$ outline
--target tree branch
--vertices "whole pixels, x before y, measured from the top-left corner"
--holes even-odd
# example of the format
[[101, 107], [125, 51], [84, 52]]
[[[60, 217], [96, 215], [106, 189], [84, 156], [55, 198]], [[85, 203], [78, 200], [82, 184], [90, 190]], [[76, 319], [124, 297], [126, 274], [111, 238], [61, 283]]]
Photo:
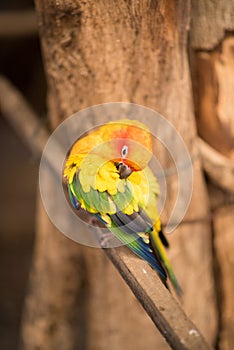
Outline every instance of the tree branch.
[[209, 348], [200, 332], [198, 330], [185, 314], [180, 306], [162, 283], [158, 276], [146, 262], [138, 258], [125, 247], [105, 249], [107, 255], [113, 263], [125, 281], [129, 286], [141, 304], [170, 346], [174, 350], [197, 349], [204, 350]]
[[199, 137], [197, 141], [201, 157], [202, 165], [205, 171], [212, 181], [216, 183], [220, 187], [226, 191], [233, 193], [234, 191], [234, 162], [218, 152], [203, 140]]
[[26, 101], [22, 94], [4, 77], [0, 75], [0, 110], [3, 115], [11, 125], [15, 131], [26, 144], [32, 152], [34, 156], [39, 158], [43, 151], [45, 145], [49, 137], [49, 133], [39, 120], [39, 118], [33, 110]]

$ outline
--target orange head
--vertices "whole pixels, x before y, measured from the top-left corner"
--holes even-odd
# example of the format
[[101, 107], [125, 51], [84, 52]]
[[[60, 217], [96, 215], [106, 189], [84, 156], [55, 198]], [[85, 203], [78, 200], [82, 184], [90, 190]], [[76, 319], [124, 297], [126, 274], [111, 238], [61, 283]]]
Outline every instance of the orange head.
[[134, 120], [123, 119], [118, 121], [111, 122], [105, 125], [100, 128], [100, 132], [102, 133], [102, 138], [104, 142], [110, 142], [110, 146], [112, 150], [112, 160], [117, 163], [123, 163], [133, 171], [138, 171], [143, 169], [146, 167], [152, 156], [152, 141], [150, 132], [148, 128], [142, 123], [138, 121]]

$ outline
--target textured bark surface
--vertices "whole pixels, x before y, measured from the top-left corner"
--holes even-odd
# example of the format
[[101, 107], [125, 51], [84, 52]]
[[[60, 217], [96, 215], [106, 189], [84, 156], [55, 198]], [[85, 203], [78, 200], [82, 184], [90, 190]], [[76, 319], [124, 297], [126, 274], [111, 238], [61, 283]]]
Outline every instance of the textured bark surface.
[[[193, 114], [189, 73], [186, 49], [189, 18], [189, 3], [183, 0], [179, 1], [138, 2], [130, 1], [56, 1], [36, 0], [44, 57], [49, 87], [49, 103], [51, 123], [53, 127], [78, 110], [93, 104], [116, 101], [127, 101], [142, 104], [155, 109], [163, 114], [176, 126], [191, 153], [196, 135]], [[29, 349], [37, 347], [55, 349], [61, 343], [61, 349], [85, 348], [102, 350], [110, 347], [114, 349], [141, 349], [145, 346], [164, 349], [168, 347], [136, 300], [101, 250], [83, 248], [56, 234], [50, 234], [55, 230], [41, 211], [38, 222], [46, 222], [45, 227], [39, 226], [34, 267], [31, 284], [33, 289], [29, 292], [24, 330], [24, 347]], [[183, 224], [169, 239], [172, 243], [171, 258], [184, 292], [183, 304], [188, 314], [202, 332], [210, 344], [215, 340], [216, 319], [214, 293], [212, 274], [211, 238], [209, 225], [201, 221], [194, 224]], [[194, 193], [186, 218], [195, 220], [204, 217], [208, 212], [207, 196], [198, 158], [194, 164]], [[87, 311], [80, 334], [72, 331], [78, 322], [76, 317], [79, 312], [78, 296], [81, 286], [82, 277], [86, 278], [85, 300]], [[173, 174], [168, 180], [168, 198], [172, 201], [176, 195], [176, 178]], [[165, 152], [159, 148], [158, 153], [161, 164], [166, 168], [170, 162]], [[51, 335], [45, 336], [48, 319], [55, 332]], [[81, 268], [82, 257], [79, 252], [84, 253], [85, 269]], [[70, 292], [68, 302], [64, 290], [69, 287]], [[54, 288], [57, 292], [54, 299], [51, 292]], [[63, 311], [60, 315], [56, 310], [61, 307]], [[43, 297], [37, 293], [43, 289]], [[51, 297], [54, 301], [51, 313]], [[45, 282], [43, 275], [48, 277]]]
[[233, 99], [234, 79], [234, 36], [227, 35], [218, 46], [208, 52], [203, 50], [198, 50], [193, 53], [194, 84], [195, 98], [195, 107], [197, 119], [198, 131], [202, 138], [208, 142], [214, 148], [230, 158], [234, 159], [234, 126], [233, 115], [234, 103]]
[[218, 0], [211, 0], [201, 1], [191, 0], [192, 7], [190, 44], [193, 49], [212, 50], [219, 45], [219, 44], [225, 36], [226, 33], [234, 30], [234, 5], [233, 1], [227, 0], [220, 1]]
[[192, 0], [192, 9], [190, 39], [190, 46], [192, 50], [192, 64], [195, 104], [195, 108], [198, 125], [198, 132], [209, 144], [222, 153], [233, 158], [234, 138], [234, 125], [232, 116], [234, 106], [233, 101], [234, 75], [234, 38], [233, 34], [234, 28], [234, 5], [232, 1], [226, 0], [221, 2], [217, 0], [213, 1], [198, 2]]

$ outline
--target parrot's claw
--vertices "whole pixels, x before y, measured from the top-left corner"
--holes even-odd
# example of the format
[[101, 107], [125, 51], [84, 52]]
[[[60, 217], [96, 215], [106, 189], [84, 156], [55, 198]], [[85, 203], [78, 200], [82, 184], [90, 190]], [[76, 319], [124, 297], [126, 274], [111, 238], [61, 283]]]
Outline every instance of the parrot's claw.
[[88, 225], [96, 227], [104, 228], [105, 226], [98, 218], [92, 215], [89, 215], [86, 222], [88, 223]]
[[93, 217], [89, 217], [88, 222], [89, 225], [94, 226], [100, 226], [100, 222], [97, 218], [92, 216]]
[[100, 244], [102, 248], [109, 248], [110, 246], [110, 244], [111, 240], [115, 239], [115, 235], [114, 237], [113, 233], [109, 232], [107, 232], [103, 234], [100, 239]]

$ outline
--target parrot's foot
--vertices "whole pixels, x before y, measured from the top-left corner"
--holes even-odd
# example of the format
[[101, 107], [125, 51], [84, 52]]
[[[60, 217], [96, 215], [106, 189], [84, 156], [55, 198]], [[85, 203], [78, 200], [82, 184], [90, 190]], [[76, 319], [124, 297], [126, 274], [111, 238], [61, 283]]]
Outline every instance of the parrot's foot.
[[112, 239], [116, 237], [112, 234], [114, 233], [108, 232], [107, 232], [103, 234], [100, 239], [100, 244], [102, 248], [110, 248], [110, 244], [111, 240], [114, 240]]
[[103, 227], [103, 224], [100, 223], [100, 219], [99, 221], [96, 217], [90, 216], [88, 219], [88, 223], [89, 225], [97, 227], [97, 226], [99, 227]]

